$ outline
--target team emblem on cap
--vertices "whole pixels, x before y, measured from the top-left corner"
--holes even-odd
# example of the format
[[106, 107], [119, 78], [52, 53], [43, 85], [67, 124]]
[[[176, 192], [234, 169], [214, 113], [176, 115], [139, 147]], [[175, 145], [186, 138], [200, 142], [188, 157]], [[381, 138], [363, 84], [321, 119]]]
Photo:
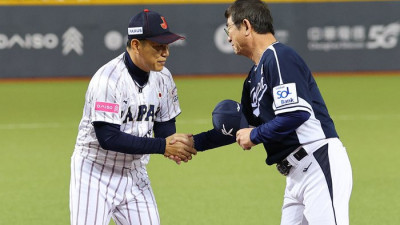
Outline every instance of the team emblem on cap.
[[233, 128], [232, 128], [228, 131], [226, 131], [225, 124], [223, 124], [223, 128], [221, 130], [222, 134], [226, 135], [233, 136], [232, 134]]
[[164, 17], [162, 15], [161, 18], [163, 22], [163, 23], [160, 24], [160, 25], [163, 29], [167, 29], [168, 27], [167, 23]]

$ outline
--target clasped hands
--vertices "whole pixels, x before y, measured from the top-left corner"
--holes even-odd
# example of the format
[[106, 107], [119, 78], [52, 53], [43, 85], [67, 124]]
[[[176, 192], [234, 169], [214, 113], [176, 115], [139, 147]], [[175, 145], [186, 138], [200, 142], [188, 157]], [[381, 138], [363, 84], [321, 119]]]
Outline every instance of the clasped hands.
[[[179, 165], [182, 161], [187, 162], [192, 159], [192, 155], [196, 155], [197, 153], [196, 148], [195, 150], [194, 145], [193, 134], [188, 134], [176, 133], [166, 138], [166, 147], [165, 151], [164, 156], [174, 161]], [[250, 138], [250, 134], [253, 128], [245, 128], [239, 130], [236, 134], [236, 141], [240, 147], [241, 146], [243, 150], [249, 150], [255, 145]]]
[[166, 146], [164, 156], [172, 160], [173, 160], [178, 164], [182, 163], [180, 162], [182, 161], [187, 162], [192, 159], [192, 155], [196, 155], [197, 153], [196, 149], [194, 147], [194, 143], [193, 134], [188, 134], [176, 133], [166, 138]]

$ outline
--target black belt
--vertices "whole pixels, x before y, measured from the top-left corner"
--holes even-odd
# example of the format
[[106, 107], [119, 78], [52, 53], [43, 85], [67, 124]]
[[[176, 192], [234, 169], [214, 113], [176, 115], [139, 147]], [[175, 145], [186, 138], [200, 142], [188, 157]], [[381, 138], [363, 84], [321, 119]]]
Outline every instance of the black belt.
[[[289, 174], [290, 170], [292, 167], [288, 161], [289, 160], [285, 159], [280, 162], [276, 164], [276, 166], [278, 170], [282, 175], [286, 176]], [[302, 148], [292, 155], [299, 161], [304, 158], [304, 157], [308, 155], [306, 151]]]

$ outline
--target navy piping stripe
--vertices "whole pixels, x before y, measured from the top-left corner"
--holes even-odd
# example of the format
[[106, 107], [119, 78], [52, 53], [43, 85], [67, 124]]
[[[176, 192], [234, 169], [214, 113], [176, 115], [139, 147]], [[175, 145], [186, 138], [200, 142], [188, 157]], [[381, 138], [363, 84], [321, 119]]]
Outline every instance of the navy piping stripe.
[[320, 166], [324, 174], [327, 184], [330, 194], [332, 206], [335, 222], [336, 225], [337, 223], [336, 218], [334, 205], [333, 202], [333, 189], [331, 173], [329, 160], [328, 149], [328, 144], [325, 144], [325, 145], [321, 147], [316, 151], [313, 154], [316, 160]]

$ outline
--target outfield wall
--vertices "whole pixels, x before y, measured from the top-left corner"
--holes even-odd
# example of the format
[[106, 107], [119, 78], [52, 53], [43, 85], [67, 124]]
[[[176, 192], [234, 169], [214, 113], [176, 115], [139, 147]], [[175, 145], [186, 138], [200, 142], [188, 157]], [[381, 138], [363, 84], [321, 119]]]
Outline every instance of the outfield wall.
[[[52, 1], [60, 3], [43, 5], [38, 1], [2, 1], [10, 3], [0, 6], [0, 78], [21, 77], [87, 76], [92, 74], [102, 65], [125, 50], [127, 25], [131, 16], [146, 8], [159, 12], [166, 17], [171, 30], [186, 37], [186, 40], [175, 42], [170, 49], [171, 53], [166, 66], [175, 74], [228, 74], [247, 73], [252, 63], [248, 59], [234, 55], [223, 30], [225, 23], [224, 12], [230, 1], [173, 1], [167, 0], [162, 4], [155, 0], [143, 1], [129, 1], [138, 3], [126, 5], [124, 0], [115, 1], [113, 5], [107, 5], [105, 0], [92, 1], [86, 0], [77, 5], [72, 1]], [[312, 0], [306, 3], [299, 1], [282, 1], [278, 2], [274, 0], [269, 4], [274, 18], [274, 24], [278, 40], [291, 46], [301, 54], [314, 72], [400, 71], [400, 46], [399, 42], [400, 26], [400, 1], [378, 1], [324, 2]], [[49, 0], [41, 2], [53, 3]]]

